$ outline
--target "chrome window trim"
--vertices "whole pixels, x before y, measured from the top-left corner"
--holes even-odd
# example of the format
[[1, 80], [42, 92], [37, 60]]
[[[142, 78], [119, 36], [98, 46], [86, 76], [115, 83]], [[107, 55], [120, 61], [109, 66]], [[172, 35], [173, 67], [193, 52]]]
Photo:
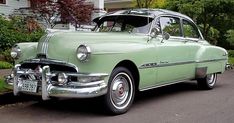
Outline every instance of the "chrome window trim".
[[[161, 15], [157, 15], [154, 19], [153, 23], [151, 24], [154, 25], [155, 21], [158, 19], [160, 20], [160, 17], [175, 17], [180, 19], [180, 28], [182, 35], [183, 36], [170, 36], [170, 38], [175, 39], [182, 39], [184, 40], [191, 39], [189, 38], [184, 37], [184, 32], [182, 26], [183, 28], [183, 23], [182, 25], [183, 20], [185, 20], [192, 23], [197, 29], [199, 34], [200, 38], [191, 38], [193, 40], [191, 41], [196, 40], [200, 41], [205, 39], [204, 38], [200, 30], [197, 25], [193, 22], [194, 21], [187, 18], [177, 15], [169, 14], [159, 14]], [[152, 27], [153, 27], [152, 25], [150, 31], [151, 29], [152, 31]], [[162, 35], [163, 34], [159, 35], [162, 36]], [[160, 27], [161, 29], [161, 24]], [[149, 33], [148, 35], [150, 35]]]
[[[197, 39], [204, 40], [203, 36], [197, 25], [192, 21], [186, 18], [183, 18], [182, 16], [181, 21], [182, 29], [184, 38], [186, 38], [191, 39], [189, 38], [193, 39]], [[199, 38], [197, 38], [185, 37], [183, 27], [184, 23], [183, 25], [183, 20], [187, 21], [188, 22], [194, 26], [198, 32], [199, 36]]]

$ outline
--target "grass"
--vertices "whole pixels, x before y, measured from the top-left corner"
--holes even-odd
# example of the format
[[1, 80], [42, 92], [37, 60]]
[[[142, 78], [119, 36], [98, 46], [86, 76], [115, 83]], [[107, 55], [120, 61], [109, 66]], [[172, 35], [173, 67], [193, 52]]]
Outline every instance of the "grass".
[[9, 69], [13, 67], [13, 65], [9, 63], [4, 61], [0, 61], [0, 69]]
[[228, 62], [233, 65], [234, 65], [234, 57], [229, 57], [229, 58]]
[[0, 78], [0, 93], [5, 91], [5, 86], [4, 79]]
[[10, 89], [11, 91], [10, 87], [8, 87], [4, 81], [4, 79], [2, 78], [0, 78], [0, 94], [5, 92], [9, 92]]

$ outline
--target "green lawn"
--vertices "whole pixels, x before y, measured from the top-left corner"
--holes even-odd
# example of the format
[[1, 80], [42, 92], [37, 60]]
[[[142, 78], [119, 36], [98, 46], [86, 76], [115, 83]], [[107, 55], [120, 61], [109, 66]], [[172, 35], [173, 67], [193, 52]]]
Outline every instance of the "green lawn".
[[6, 92], [10, 90], [11, 89], [7, 89], [10, 88], [6, 86], [8, 85], [6, 85], [3, 78], [0, 78], [0, 94], [4, 92]]
[[233, 65], [234, 65], [234, 57], [229, 57], [229, 58], [228, 62]]
[[5, 86], [4, 81], [1, 77], [0, 79], [0, 92], [3, 92], [5, 90], [4, 87]]
[[0, 69], [9, 69], [13, 67], [13, 65], [9, 63], [4, 61], [0, 61]]

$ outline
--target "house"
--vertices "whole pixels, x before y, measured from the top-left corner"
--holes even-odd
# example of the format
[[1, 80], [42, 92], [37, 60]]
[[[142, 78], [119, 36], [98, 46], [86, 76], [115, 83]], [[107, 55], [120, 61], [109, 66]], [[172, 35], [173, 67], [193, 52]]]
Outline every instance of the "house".
[[[33, 3], [33, 0], [0, 0], [0, 15], [8, 16], [12, 14], [17, 15], [24, 15], [28, 16], [30, 13], [33, 14], [30, 11], [30, 7], [32, 7], [36, 4]], [[122, 9], [131, 8], [132, 6], [132, 0], [87, 0], [85, 1], [89, 2], [94, 5], [95, 10], [94, 10], [91, 18], [93, 19], [106, 13], [106, 11], [113, 11]], [[74, 28], [72, 25], [68, 24], [60, 24], [55, 26], [55, 28], [60, 29], [69, 29]], [[41, 20], [39, 20], [39, 21], [41, 25], [46, 25], [44, 24], [46, 23]]]
[[124, 9], [132, 8], [133, 6], [132, 0], [105, 0], [104, 2], [104, 6], [105, 10], [109, 12], [110, 11], [112, 11]]
[[0, 15], [7, 16], [11, 14], [17, 9], [28, 7], [30, 6], [30, 1], [28, 0], [0, 0]]
[[[86, 0], [93, 3], [95, 8], [101, 10], [112, 11], [122, 9], [131, 8], [132, 6], [132, 0]], [[31, 0], [0, 0], [0, 15], [4, 15], [7, 16], [13, 13], [15, 10], [25, 8], [31, 7]]]

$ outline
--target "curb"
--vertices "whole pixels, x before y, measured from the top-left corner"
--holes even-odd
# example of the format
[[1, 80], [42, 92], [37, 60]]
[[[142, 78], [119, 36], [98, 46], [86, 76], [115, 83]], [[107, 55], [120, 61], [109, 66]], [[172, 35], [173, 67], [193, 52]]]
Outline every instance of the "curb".
[[13, 93], [12, 91], [8, 91], [4, 92], [0, 92], [0, 96], [1, 96]]

